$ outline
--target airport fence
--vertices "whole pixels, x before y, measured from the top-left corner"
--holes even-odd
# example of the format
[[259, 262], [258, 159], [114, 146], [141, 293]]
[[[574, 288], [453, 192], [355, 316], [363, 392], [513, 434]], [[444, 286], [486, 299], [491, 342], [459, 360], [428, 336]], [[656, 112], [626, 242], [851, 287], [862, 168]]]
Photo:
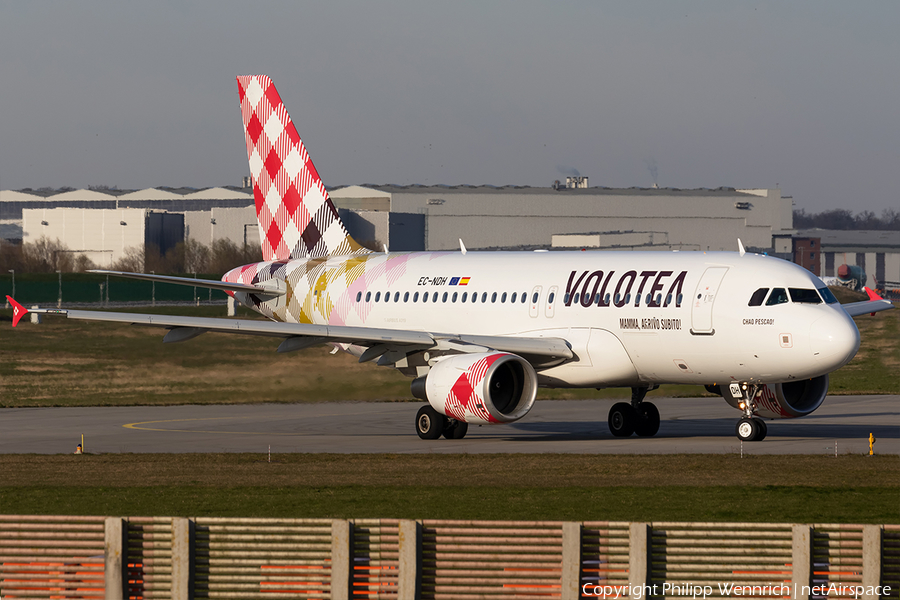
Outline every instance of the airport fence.
[[656, 522], [546, 522], [359, 519], [355, 520], [309, 519], [33, 516], [0, 515], [0, 598], [156, 599], [261, 599], [282, 598], [491, 600], [604, 598], [619, 599], [783, 598], [796, 600], [897, 598], [900, 587], [900, 525], [772, 524]]
[[[96, 304], [108, 305], [170, 303], [225, 303], [227, 296], [221, 291], [186, 286], [135, 280], [98, 274], [79, 273], [23, 274], [1, 273], [0, 278], [0, 302], [5, 301], [6, 295], [10, 295], [25, 306], [40, 305], [44, 307]], [[188, 274], [181, 277], [220, 280], [218, 275]]]

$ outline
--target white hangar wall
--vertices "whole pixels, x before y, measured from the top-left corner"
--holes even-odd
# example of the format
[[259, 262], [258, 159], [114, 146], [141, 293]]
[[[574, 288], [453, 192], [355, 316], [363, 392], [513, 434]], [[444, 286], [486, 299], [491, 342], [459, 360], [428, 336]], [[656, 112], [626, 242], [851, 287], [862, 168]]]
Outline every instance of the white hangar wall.
[[603, 243], [604, 233], [643, 232], [647, 241], [627, 246], [637, 249], [666, 247], [688, 250], [735, 250], [739, 237], [747, 248], [789, 252], [792, 229], [792, 198], [782, 196], [779, 189], [735, 190], [608, 189], [604, 188], [571, 189], [457, 186], [370, 186], [373, 190], [390, 193], [391, 213], [424, 214], [424, 247], [429, 250], [448, 250], [457, 248], [461, 237], [468, 248], [507, 248], [551, 245], [554, 235], [577, 234], [600, 234], [600, 246], [616, 246]]
[[145, 220], [147, 209], [90, 209], [68, 208], [48, 208], [44, 209], [22, 209], [22, 229], [24, 242], [35, 242], [44, 237], [50, 240], [59, 240], [73, 254], [84, 254], [99, 267], [107, 267], [124, 257], [127, 248], [143, 245], [145, 240]]
[[217, 239], [228, 239], [238, 245], [260, 245], [259, 228], [256, 214], [255, 205], [238, 208], [226, 208], [214, 207], [209, 210], [185, 212], [185, 238], [191, 238], [204, 245], [209, 246]]

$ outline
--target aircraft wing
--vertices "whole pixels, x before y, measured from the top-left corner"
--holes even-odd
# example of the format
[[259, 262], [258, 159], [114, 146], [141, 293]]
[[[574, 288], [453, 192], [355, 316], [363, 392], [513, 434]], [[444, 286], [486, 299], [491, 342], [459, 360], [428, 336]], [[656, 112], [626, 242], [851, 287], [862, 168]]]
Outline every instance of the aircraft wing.
[[889, 301], [884, 299], [871, 289], [866, 286], [865, 290], [869, 297], [868, 301], [855, 302], [841, 305], [844, 310], [852, 317], [863, 315], [869, 313], [873, 314], [877, 312], [894, 308], [894, 305]]
[[568, 359], [574, 356], [568, 344], [561, 338], [545, 338], [443, 334], [418, 331], [346, 326], [288, 323], [272, 321], [112, 312], [43, 308], [27, 309], [7, 295], [14, 309], [13, 327], [26, 313], [55, 314], [77, 320], [111, 322], [164, 328], [169, 329], [163, 340], [168, 343], [186, 341], [209, 331], [216, 332], [284, 338], [278, 352], [288, 352], [327, 342], [352, 344], [368, 347], [369, 351], [359, 358], [361, 362], [377, 358], [391, 350], [411, 351], [436, 347], [457, 349], [463, 352], [469, 352], [484, 348], [531, 356], [558, 359]]

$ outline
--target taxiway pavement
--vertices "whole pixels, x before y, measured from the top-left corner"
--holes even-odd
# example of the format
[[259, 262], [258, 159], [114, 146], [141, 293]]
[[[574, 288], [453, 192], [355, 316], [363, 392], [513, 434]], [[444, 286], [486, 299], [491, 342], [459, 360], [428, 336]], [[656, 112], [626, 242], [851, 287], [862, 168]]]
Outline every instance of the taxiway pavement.
[[739, 413], [717, 398], [654, 398], [662, 418], [659, 434], [651, 438], [614, 438], [607, 429], [607, 412], [615, 400], [539, 401], [523, 420], [506, 426], [471, 426], [465, 440], [420, 440], [414, 431], [414, 421], [419, 402], [391, 402], [236, 405], [202, 405], [151, 407], [29, 408], [0, 409], [0, 453], [72, 453], [84, 434], [87, 453], [139, 453], [244, 452], [303, 453], [734, 453], [763, 454], [833, 454], [836, 444], [838, 453], [868, 453], [868, 435], [874, 432], [876, 454], [900, 454], [900, 395], [879, 396], [832, 396], [812, 415], [799, 419], [768, 421], [768, 436], [765, 441], [741, 444], [733, 432]]

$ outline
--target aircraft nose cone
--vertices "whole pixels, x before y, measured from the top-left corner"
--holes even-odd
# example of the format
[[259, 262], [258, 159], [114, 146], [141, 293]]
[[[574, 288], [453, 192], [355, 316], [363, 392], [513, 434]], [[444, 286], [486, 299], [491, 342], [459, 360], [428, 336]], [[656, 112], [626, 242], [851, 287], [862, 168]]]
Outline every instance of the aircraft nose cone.
[[810, 347], [813, 354], [819, 362], [829, 367], [830, 370], [836, 369], [846, 364], [855, 356], [860, 344], [860, 334], [851, 317], [842, 313], [835, 314], [820, 318], [812, 323], [810, 329]]

